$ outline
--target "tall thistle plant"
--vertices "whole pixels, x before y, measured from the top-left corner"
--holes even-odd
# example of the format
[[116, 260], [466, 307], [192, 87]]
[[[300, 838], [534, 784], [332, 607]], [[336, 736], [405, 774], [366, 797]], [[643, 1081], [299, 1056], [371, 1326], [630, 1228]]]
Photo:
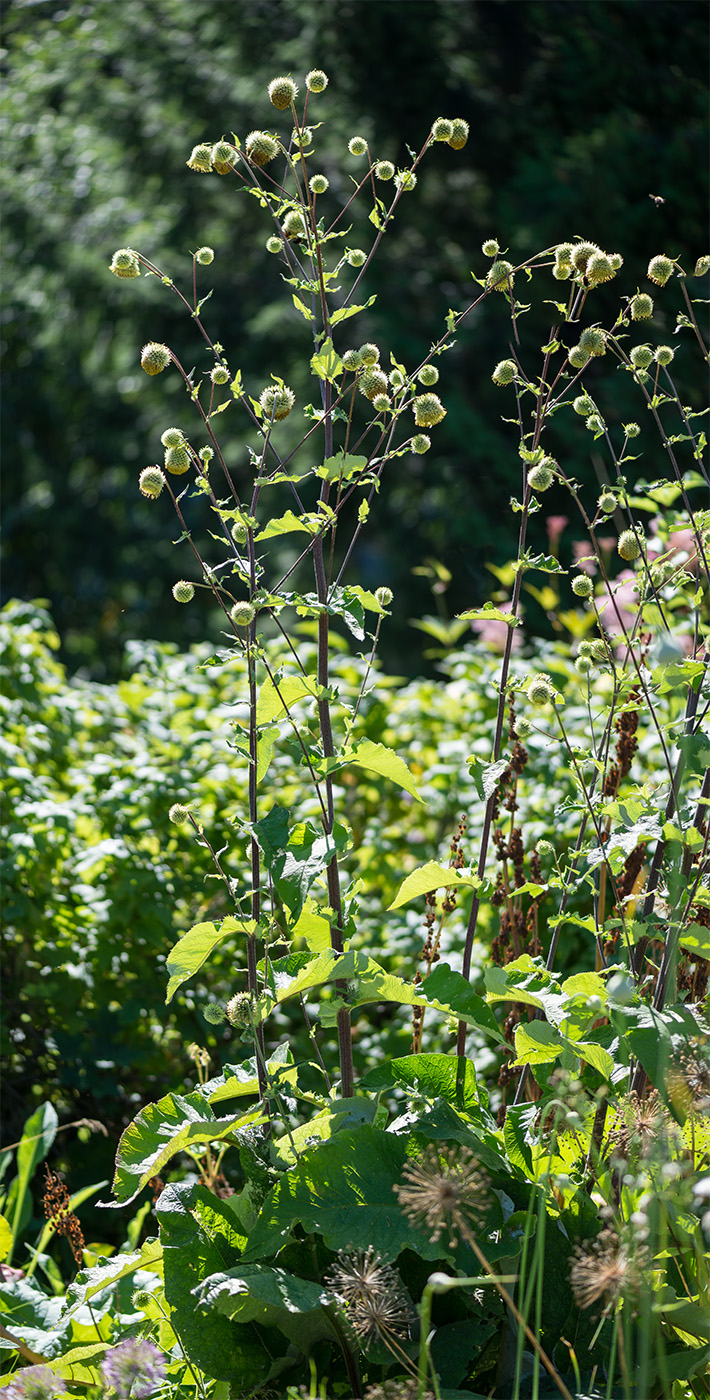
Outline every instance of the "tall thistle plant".
[[[576, 238], [514, 265], [493, 238], [484, 243], [470, 303], [451, 311], [423, 363], [406, 367], [376, 343], [353, 344], [352, 319], [369, 306], [367, 271], [434, 142], [462, 151], [467, 123], [442, 117], [401, 169], [352, 136], [348, 156], [361, 163], [350, 199], [338, 210], [319, 165], [321, 71], [310, 72], [301, 95], [290, 76], [269, 84], [275, 127], [196, 146], [186, 164], [199, 177], [221, 177], [258, 200], [275, 263], [306, 329], [316, 402], [301, 404], [277, 372], [267, 385], [248, 383], [202, 321], [213, 249], [198, 249], [186, 291], [138, 250], [119, 249], [110, 265], [118, 277], [157, 276], [194, 322], [198, 368], [188, 373], [168, 344], [147, 343], [140, 357], [147, 374], [176, 373], [185, 384], [185, 423], [162, 432], [163, 461], [140, 472], [141, 494], [173, 505], [190, 568], [172, 589], [177, 605], [217, 604], [226, 638], [212, 660], [245, 679], [235, 716], [235, 761], [248, 767], [248, 810], [234, 818], [236, 853], [216, 849], [188, 792], [168, 816], [210, 851], [231, 910], [221, 921], [196, 924], [168, 954], [168, 1001], [218, 948], [235, 950], [235, 986], [213, 1013], [248, 1050], [208, 1080], [206, 1051], [193, 1045], [198, 1087], [142, 1108], [119, 1143], [113, 1196], [120, 1207], [153, 1182], [161, 1236], [80, 1274], [66, 1299], [67, 1316], [140, 1268], [144, 1280], [133, 1307], [166, 1354], [171, 1395], [249, 1396], [261, 1393], [399, 1400], [560, 1395], [686, 1400], [707, 1395], [710, 1125], [707, 980], [710, 946], [708, 597], [710, 536], [704, 409], [684, 403], [675, 383], [676, 360], [707, 351], [689, 275], [675, 256], [654, 255], [643, 288], [624, 285], [623, 257]], [[373, 896], [354, 879], [345, 795], [353, 774], [400, 788], [411, 811], [421, 798], [405, 757], [368, 734], [366, 694], [377, 683], [376, 650], [393, 595], [360, 587], [351, 572], [390, 463], [404, 453], [424, 453], [446, 412], [440, 360], [488, 298], [505, 315], [508, 354], [491, 370], [520, 463], [517, 558], [499, 570], [496, 597], [460, 615], [500, 648], [495, 660], [463, 648], [446, 662], [455, 687], [494, 699], [475, 729], [461, 787], [468, 807], [445, 856], [407, 870], [387, 917], [413, 904], [424, 908], [423, 975], [400, 976], [359, 949], [358, 901]], [[413, 1017], [412, 1054], [373, 1063], [355, 1083], [351, 1019], [384, 1002]], [[548, 518], [549, 554], [530, 546], [530, 522], [551, 489], [584, 529], [572, 577], [559, 560], [560, 517]], [[334, 623], [365, 645], [357, 694], [338, 689]], [[515, 649], [528, 596], [548, 612], [557, 641]], [[248, 422], [253, 445], [239, 458], [223, 445], [222, 413]], [[552, 320], [540, 350], [521, 291], [533, 283]], [[276, 756], [285, 750], [303, 782], [300, 797], [282, 806]], [[607, 387], [612, 374], [636, 398], [638, 421], [618, 422]], [[600, 489], [581, 486], [569, 463], [591, 443]], [[369, 248], [347, 245], [355, 201], [367, 201]], [[301, 1011], [304, 1029], [291, 1047], [282, 1034], [286, 1004]], [[677, 320], [662, 344], [652, 332], [659, 298]], [[561, 965], [573, 939], [586, 966], [568, 976]], [[658, 452], [666, 470], [644, 479], [640, 454]], [[457, 1053], [438, 1050], [453, 1025]], [[174, 1159], [187, 1152], [192, 1168], [186, 1179]], [[707, 277], [710, 257], [702, 256], [691, 276]], [[206, 502], [213, 528], [198, 526]]]

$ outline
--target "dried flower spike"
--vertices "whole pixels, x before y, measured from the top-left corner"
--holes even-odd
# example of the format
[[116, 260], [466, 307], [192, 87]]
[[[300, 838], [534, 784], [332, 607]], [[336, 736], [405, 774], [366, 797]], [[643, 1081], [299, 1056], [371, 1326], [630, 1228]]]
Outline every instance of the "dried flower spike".
[[586, 1309], [603, 1300], [607, 1304], [613, 1304], [624, 1294], [635, 1289], [639, 1283], [645, 1258], [645, 1251], [639, 1250], [633, 1261], [628, 1250], [611, 1230], [603, 1230], [593, 1245], [586, 1247], [577, 1246], [574, 1252], [575, 1256], [570, 1272], [570, 1281], [575, 1299], [579, 1307]]

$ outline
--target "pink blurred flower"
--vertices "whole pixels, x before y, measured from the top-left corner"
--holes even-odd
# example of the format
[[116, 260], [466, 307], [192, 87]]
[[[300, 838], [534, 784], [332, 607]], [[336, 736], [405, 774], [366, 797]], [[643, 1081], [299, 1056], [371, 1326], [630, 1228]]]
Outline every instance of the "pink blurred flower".
[[[596, 564], [593, 555], [593, 549], [590, 540], [574, 540], [572, 543], [572, 552], [575, 564], [582, 571], [590, 576], [596, 574]], [[581, 562], [584, 558], [585, 562]]]
[[[483, 643], [484, 647], [492, 652], [503, 654], [505, 647], [507, 634], [509, 630], [508, 624], [494, 619], [476, 619], [471, 624], [472, 630], [476, 633], [479, 641]], [[518, 650], [521, 644], [519, 629], [513, 629], [512, 651]], [[506, 613], [510, 613], [510, 604], [503, 604], [499, 610]]]
[[635, 621], [638, 608], [638, 595], [633, 592], [636, 576], [632, 570], [625, 569], [610, 583], [610, 589], [603, 592], [598, 596], [598, 606], [602, 614], [602, 621], [606, 630], [612, 634], [625, 628], [627, 632], [631, 632]]
[[550, 547], [554, 551], [564, 530], [569, 523], [568, 517], [561, 515], [552, 515], [546, 518], [546, 526]]

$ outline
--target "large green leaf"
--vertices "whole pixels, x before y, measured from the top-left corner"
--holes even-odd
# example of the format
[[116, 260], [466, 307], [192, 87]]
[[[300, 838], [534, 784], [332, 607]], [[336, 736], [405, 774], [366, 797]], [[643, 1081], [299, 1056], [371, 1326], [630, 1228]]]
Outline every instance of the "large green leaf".
[[332, 339], [328, 337], [323, 342], [319, 351], [311, 359], [311, 367], [314, 374], [324, 381], [334, 382], [337, 377], [342, 374], [342, 361], [333, 347]]
[[282, 717], [293, 703], [301, 699], [314, 697], [317, 689], [315, 678], [300, 676], [286, 676], [275, 682], [268, 678], [263, 682], [257, 698], [256, 723], [260, 727], [269, 723], [273, 720]]
[[694, 922], [680, 932], [679, 941], [682, 948], [689, 952], [695, 957], [701, 957], [706, 960], [710, 960], [710, 929]]
[[[360, 1082], [360, 1088], [375, 1091], [400, 1085], [431, 1101], [444, 1100], [460, 1112], [478, 1114], [480, 1105], [479, 1091], [474, 1065], [470, 1059], [439, 1053], [410, 1055], [386, 1061], [364, 1075]], [[484, 1090], [485, 1100], [484, 1107], [487, 1107], [487, 1095]]]
[[247, 935], [254, 932], [256, 925], [254, 921], [227, 916], [219, 925], [209, 922], [201, 922], [192, 927], [174, 946], [168, 955], [167, 964], [170, 977], [166, 995], [166, 1004], [170, 1002], [178, 988], [201, 967], [215, 947], [227, 938], [235, 934]]
[[[259, 1094], [259, 1084], [256, 1057], [252, 1056], [238, 1065], [225, 1064], [221, 1073], [205, 1083], [200, 1092], [211, 1105], [234, 1097], [255, 1095]], [[292, 1064], [290, 1048], [284, 1043], [278, 1047], [266, 1063], [267, 1075], [271, 1078], [276, 1078], [287, 1068], [297, 1069]]]
[[140, 1250], [126, 1254], [120, 1253], [109, 1259], [100, 1258], [98, 1264], [87, 1270], [81, 1270], [68, 1288], [65, 1301], [68, 1315], [70, 1314], [98, 1293], [110, 1287], [124, 1277], [138, 1270], [152, 1270], [162, 1275], [162, 1259], [163, 1251], [161, 1242], [153, 1236], [145, 1240]]
[[157, 1103], [146, 1105], [121, 1136], [117, 1153], [113, 1190], [116, 1200], [105, 1205], [116, 1208], [133, 1200], [152, 1177], [159, 1176], [166, 1164], [178, 1153], [189, 1147], [195, 1147], [230, 1137], [237, 1130], [264, 1120], [259, 1110], [218, 1120], [199, 1090], [185, 1096], [169, 1093]]
[[164, 1252], [165, 1295], [171, 1310], [171, 1320], [185, 1350], [193, 1362], [211, 1378], [237, 1381], [246, 1388], [259, 1385], [270, 1368], [270, 1356], [255, 1331], [240, 1328], [214, 1310], [196, 1307], [194, 1291], [211, 1275], [225, 1271], [238, 1263], [239, 1257], [234, 1221], [223, 1203], [205, 1188], [194, 1183], [166, 1186], [156, 1205]]
[[487, 964], [484, 975], [488, 1002], [507, 1001], [532, 1006], [545, 1011], [548, 1021], [554, 1025], [559, 1025], [564, 1018], [566, 999], [554, 975], [547, 971], [538, 960], [534, 959], [528, 954], [524, 954], [504, 966]]
[[426, 1228], [418, 1230], [399, 1209], [393, 1187], [399, 1182], [407, 1154], [407, 1139], [364, 1126], [342, 1130], [320, 1146], [305, 1151], [296, 1166], [273, 1187], [265, 1201], [243, 1256], [246, 1263], [275, 1255], [299, 1222], [305, 1231], [321, 1233], [329, 1249], [365, 1249], [375, 1241], [381, 1253], [394, 1258], [405, 1247], [430, 1260], [441, 1256], [441, 1246], [433, 1243]]
[[[12, 1210], [9, 1222], [14, 1242], [18, 1238], [24, 1223], [24, 1210], [29, 1184], [36, 1167], [45, 1159], [56, 1135], [58, 1122], [57, 1114], [51, 1102], [45, 1102], [37, 1108], [24, 1124], [21, 1141], [17, 1149], [16, 1167], [17, 1173], [16, 1183], [12, 1194]], [[12, 1255], [12, 1242], [7, 1257], [8, 1263]]]
[[333, 1303], [333, 1299], [319, 1283], [297, 1277], [283, 1269], [256, 1264], [242, 1264], [226, 1272], [213, 1275], [194, 1291], [199, 1303], [233, 1319], [239, 1324], [257, 1323], [278, 1328], [301, 1352], [309, 1353], [316, 1342], [324, 1338], [335, 1340], [334, 1330], [323, 1308]]
[[433, 891], [446, 888], [479, 888], [483, 882], [474, 872], [457, 870], [450, 867], [444, 867], [432, 861], [409, 874], [402, 883], [395, 899], [388, 908], [392, 910], [399, 908], [416, 898]]
[[[48, 1359], [58, 1356], [65, 1347], [67, 1333], [71, 1326], [69, 1318], [59, 1319], [63, 1309], [63, 1299], [59, 1297], [50, 1297], [31, 1279], [24, 1278], [0, 1282], [0, 1319], [7, 1330], [16, 1338], [23, 1341], [31, 1350]], [[0, 1350], [15, 1350], [14, 1343], [0, 1335]]]
[[381, 744], [365, 739], [354, 746], [346, 748], [332, 758], [324, 759], [314, 765], [319, 776], [327, 776], [351, 765], [359, 767], [384, 777], [409, 793], [419, 802], [425, 801], [418, 792], [413, 777], [404, 761], [391, 749]]

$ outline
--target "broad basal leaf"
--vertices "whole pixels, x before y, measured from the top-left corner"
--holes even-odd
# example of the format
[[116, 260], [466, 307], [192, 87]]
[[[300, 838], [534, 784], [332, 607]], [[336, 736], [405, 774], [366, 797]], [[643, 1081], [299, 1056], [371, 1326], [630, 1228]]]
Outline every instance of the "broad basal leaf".
[[133, 1200], [152, 1177], [159, 1176], [167, 1163], [178, 1153], [184, 1150], [230, 1137], [236, 1130], [264, 1120], [258, 1109], [246, 1114], [217, 1119], [198, 1090], [185, 1097], [170, 1092], [157, 1103], [146, 1105], [124, 1132], [119, 1143], [113, 1189], [116, 1200], [105, 1204], [109, 1208], [116, 1208]]

